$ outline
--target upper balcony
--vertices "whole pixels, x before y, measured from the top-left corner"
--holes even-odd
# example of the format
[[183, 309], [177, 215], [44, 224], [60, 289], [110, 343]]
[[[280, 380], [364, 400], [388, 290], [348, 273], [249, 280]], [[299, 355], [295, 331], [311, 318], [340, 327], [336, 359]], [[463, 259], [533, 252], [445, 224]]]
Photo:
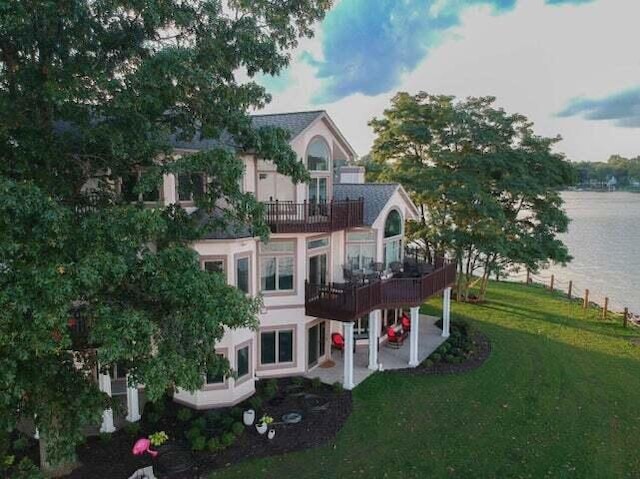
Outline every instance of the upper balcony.
[[377, 309], [403, 308], [419, 306], [430, 297], [453, 285], [456, 277], [456, 264], [442, 259], [437, 259], [434, 265], [405, 260], [404, 267], [388, 277], [361, 279], [355, 283], [332, 283], [323, 285], [306, 283], [305, 294], [305, 315], [340, 321], [353, 321]]
[[364, 200], [361, 198], [357, 200], [331, 201], [325, 202], [310, 202], [296, 203], [285, 201], [265, 202], [266, 221], [273, 233], [323, 233], [364, 226]]

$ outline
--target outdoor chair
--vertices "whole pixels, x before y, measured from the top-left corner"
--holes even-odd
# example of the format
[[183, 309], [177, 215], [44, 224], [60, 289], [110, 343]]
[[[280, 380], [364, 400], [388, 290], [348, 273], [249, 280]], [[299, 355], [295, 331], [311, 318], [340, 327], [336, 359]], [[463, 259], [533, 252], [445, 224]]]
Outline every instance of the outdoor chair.
[[344, 351], [345, 342], [344, 338], [341, 333], [335, 332], [331, 334], [331, 336], [332, 348], [338, 350], [342, 352]]
[[350, 281], [353, 284], [362, 284], [364, 281], [365, 276], [363, 271], [361, 270], [355, 270], [351, 272], [351, 276]]
[[403, 313], [401, 319], [401, 323], [402, 329], [404, 334], [408, 334], [411, 330], [411, 323], [410, 318], [405, 314], [407, 313]]
[[387, 346], [399, 349], [402, 345], [404, 341], [404, 335], [400, 334], [390, 325], [387, 329]]
[[402, 272], [402, 263], [397, 261], [396, 261], [389, 263], [389, 268], [390, 268], [393, 274], [398, 274]]

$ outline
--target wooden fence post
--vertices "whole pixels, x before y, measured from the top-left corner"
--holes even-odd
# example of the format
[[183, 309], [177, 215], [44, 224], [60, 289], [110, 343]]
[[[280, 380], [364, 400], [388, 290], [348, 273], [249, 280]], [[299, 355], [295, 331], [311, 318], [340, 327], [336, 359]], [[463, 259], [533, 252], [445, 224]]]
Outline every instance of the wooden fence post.
[[609, 299], [608, 297], [605, 297], [603, 310], [602, 313], [602, 319], [605, 320], [607, 319], [607, 314]]
[[530, 272], [529, 268], [527, 268], [526, 273], [526, 285], [529, 285], [531, 280], [530, 277]]
[[585, 289], [585, 293], [583, 305], [583, 309], [587, 309], [587, 308], [589, 304], [589, 289]]
[[626, 328], [627, 328], [628, 324], [628, 307], [625, 307], [624, 310], [623, 323], [623, 327]]
[[550, 286], [549, 288], [552, 292], [554, 289], [554, 280], [555, 278], [553, 274], [552, 273], [550, 281]]
[[569, 282], [568, 289], [568, 299], [571, 300], [572, 298], [572, 288], [573, 284], [571, 279]]

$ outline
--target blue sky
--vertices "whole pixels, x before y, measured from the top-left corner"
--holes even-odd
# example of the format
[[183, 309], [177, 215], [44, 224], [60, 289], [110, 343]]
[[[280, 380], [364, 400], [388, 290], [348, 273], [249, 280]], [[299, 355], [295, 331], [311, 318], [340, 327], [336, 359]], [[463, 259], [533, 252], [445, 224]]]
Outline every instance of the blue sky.
[[[320, 25], [315, 26], [316, 38], [303, 41], [293, 54], [291, 66], [278, 78], [263, 77], [259, 80], [272, 92], [274, 100], [267, 111], [279, 111], [326, 108], [360, 154], [368, 152], [373, 136], [366, 123], [374, 116], [380, 115], [394, 93], [401, 90], [414, 93], [420, 90], [453, 95], [494, 95], [505, 109], [526, 114], [535, 121], [540, 134], [561, 135], [566, 139], [559, 147], [575, 160], [600, 160], [612, 153], [640, 155], [640, 79], [640, 37], [636, 23], [640, 15], [640, 0], [339, 0]], [[600, 132], [600, 142], [596, 148], [592, 144], [596, 130]]]

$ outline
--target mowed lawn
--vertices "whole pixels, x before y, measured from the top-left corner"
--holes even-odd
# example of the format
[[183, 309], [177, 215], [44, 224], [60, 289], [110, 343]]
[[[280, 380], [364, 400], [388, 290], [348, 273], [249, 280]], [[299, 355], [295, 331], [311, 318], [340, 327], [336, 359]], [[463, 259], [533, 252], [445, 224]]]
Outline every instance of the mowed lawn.
[[[619, 321], [602, 322], [595, 311], [585, 312], [577, 302], [571, 302], [542, 289], [513, 284], [491, 284], [487, 304], [476, 306], [453, 303], [452, 318], [465, 318], [491, 338], [493, 353], [482, 367], [469, 373], [445, 376], [416, 376], [397, 373], [377, 373], [354, 390], [354, 412], [334, 443], [318, 449], [248, 462], [212, 473], [212, 478], [401, 478], [414, 477], [505, 478], [578, 477], [601, 478], [640, 477], [640, 347], [630, 345], [629, 338], [640, 336], [640, 329], [623, 329]], [[432, 301], [424, 308], [427, 313], [439, 314], [439, 301]]]

